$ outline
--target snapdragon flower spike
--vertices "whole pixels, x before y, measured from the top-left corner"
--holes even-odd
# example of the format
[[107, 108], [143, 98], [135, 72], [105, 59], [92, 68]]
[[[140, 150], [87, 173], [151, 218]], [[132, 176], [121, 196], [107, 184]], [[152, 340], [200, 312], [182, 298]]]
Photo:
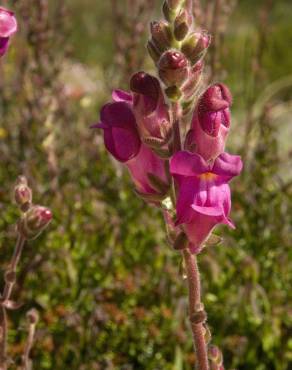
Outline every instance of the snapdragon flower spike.
[[196, 152], [202, 156], [207, 161], [216, 159], [215, 158], [219, 155], [224, 152], [225, 144], [229, 131], [231, 122], [230, 113], [230, 107], [232, 103], [231, 95], [228, 88], [223, 84], [214, 84], [207, 89], [200, 98], [197, 106], [193, 115], [191, 132], [187, 135], [192, 137], [196, 146]]
[[105, 146], [110, 153], [119, 161], [125, 164], [129, 170], [136, 187], [139, 192], [145, 195], [151, 195], [159, 193], [149, 179], [149, 175], [155, 176], [163, 182], [167, 183], [167, 178], [165, 170], [164, 161], [156, 155], [147, 147], [141, 141], [139, 135], [135, 117], [132, 110], [132, 99], [130, 95], [121, 90], [116, 90], [113, 94], [114, 102], [104, 105], [101, 111], [101, 122], [92, 126], [94, 128], [99, 128], [103, 129]]
[[223, 153], [211, 164], [207, 163], [199, 154], [185, 151], [180, 151], [173, 156], [170, 162], [170, 172], [174, 177], [178, 184], [179, 192], [176, 209], [177, 213], [177, 217], [176, 226], [184, 224], [186, 233], [190, 242], [190, 248], [193, 253], [198, 253], [214, 227], [218, 224], [225, 224], [232, 228], [235, 228], [232, 222], [229, 218], [231, 207], [231, 195], [228, 183], [235, 176], [239, 175], [242, 169], [241, 157]]
[[170, 128], [170, 119], [167, 105], [158, 79], [144, 72], [138, 72], [131, 77], [130, 86], [133, 96], [133, 112], [135, 116], [139, 132], [143, 138], [153, 137], [160, 139], [165, 139], [165, 137]]
[[17, 30], [17, 22], [13, 12], [6, 9], [2, 7], [0, 7], [0, 57], [4, 55], [8, 49], [10, 36], [11, 37]]

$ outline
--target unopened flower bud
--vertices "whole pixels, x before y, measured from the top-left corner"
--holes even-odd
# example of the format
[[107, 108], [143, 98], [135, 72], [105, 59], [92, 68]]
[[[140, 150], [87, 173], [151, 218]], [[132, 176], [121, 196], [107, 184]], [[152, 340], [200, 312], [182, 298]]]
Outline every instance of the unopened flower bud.
[[168, 7], [172, 10], [176, 10], [177, 9], [182, 5], [183, 1], [181, 0], [167, 0]]
[[48, 226], [52, 219], [52, 213], [48, 208], [38, 205], [33, 206], [25, 213], [18, 226], [20, 233], [27, 239], [34, 239]]
[[155, 21], [150, 23], [150, 30], [152, 37], [152, 42], [156, 48], [157, 49], [162, 52], [163, 51], [167, 49], [171, 46], [171, 38], [172, 38], [170, 29], [168, 23], [164, 21]]
[[32, 200], [32, 192], [28, 185], [26, 177], [20, 176], [17, 181], [16, 185], [14, 189], [14, 197], [17, 204], [20, 208], [21, 210], [26, 211], [30, 207]]
[[189, 31], [189, 26], [190, 26], [189, 22], [189, 18], [187, 13], [186, 10], [182, 10], [178, 16], [176, 18], [174, 24], [174, 33], [176, 40], [181, 41], [186, 37]]
[[180, 90], [177, 86], [171, 86], [165, 89], [165, 93], [170, 100], [173, 101], [178, 101], [182, 96], [182, 94]]
[[144, 72], [138, 72], [132, 76], [130, 83], [130, 87], [133, 94], [133, 110], [139, 131], [143, 139], [148, 138], [152, 138], [165, 139], [168, 135], [170, 127], [170, 120], [168, 110], [162, 90], [158, 79]]
[[208, 356], [209, 360], [217, 365], [222, 365], [223, 361], [223, 358], [222, 353], [218, 347], [213, 345], [210, 345], [208, 349]]
[[193, 32], [182, 45], [182, 51], [187, 57], [191, 62], [193, 64], [197, 63], [209, 46], [211, 41], [211, 37], [205, 32]]
[[189, 65], [187, 60], [185, 56], [181, 52], [174, 50], [169, 50], [164, 53], [161, 57], [158, 63], [159, 76], [166, 86], [171, 86], [175, 85], [180, 86], [185, 82], [188, 76], [189, 72]]
[[193, 140], [196, 145], [196, 151], [207, 161], [217, 158], [224, 151], [225, 143], [229, 132], [231, 120], [230, 115], [230, 108], [232, 101], [231, 95], [228, 88], [222, 84], [214, 84], [207, 89], [202, 95], [199, 100], [193, 116], [192, 125]]
[[209, 344], [211, 340], [211, 332], [208, 326], [205, 323], [204, 328], [204, 337], [206, 344]]
[[37, 310], [33, 308], [34, 309], [30, 309], [26, 314], [27, 320], [32, 324], [36, 324], [39, 320], [39, 314]]
[[170, 7], [167, 0], [165, 0], [162, 7], [162, 11], [165, 18], [168, 22], [171, 22], [173, 18], [175, 15], [175, 11], [172, 9]]

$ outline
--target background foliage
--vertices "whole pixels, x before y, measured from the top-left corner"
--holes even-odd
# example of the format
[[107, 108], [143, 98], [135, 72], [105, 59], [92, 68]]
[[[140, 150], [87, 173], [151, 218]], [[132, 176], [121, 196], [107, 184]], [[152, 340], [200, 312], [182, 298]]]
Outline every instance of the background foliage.
[[[98, 109], [109, 97], [110, 89], [117, 84], [127, 86], [128, 73], [145, 65], [153, 73], [153, 67], [144, 50], [144, 40], [147, 36], [147, 22], [158, 14], [160, 2], [148, 2], [140, 15], [136, 2], [124, 0], [117, 3], [91, 0], [72, 0], [63, 5], [56, 1], [49, 1], [31, 0], [1, 1], [15, 9], [20, 23], [20, 31], [0, 68], [0, 210], [0, 263], [3, 270], [8, 261], [15, 239], [16, 208], [11, 201], [11, 189], [19, 173], [28, 176], [37, 200], [53, 209], [54, 221], [50, 229], [39, 239], [26, 245], [15, 298], [24, 304], [19, 311], [10, 313], [10, 350], [16, 366], [23, 349], [25, 334], [25, 312], [32, 307], [38, 308], [41, 318], [33, 351], [34, 369], [127, 370], [190, 370], [195, 362], [186, 315], [186, 289], [180, 266], [180, 257], [166, 245], [161, 216], [134, 196], [128, 176], [104, 151], [102, 139], [87, 127], [98, 118]], [[223, 227], [224, 243], [203, 253], [200, 258], [205, 302], [215, 342], [224, 350], [226, 369], [285, 370], [292, 359], [291, 322], [291, 217], [292, 213], [291, 168], [292, 49], [291, 4], [290, 0], [270, 1], [239, 0], [233, 10], [220, 51], [220, 65], [217, 77], [229, 84], [234, 95], [233, 126], [228, 150], [242, 153], [245, 160], [245, 173], [232, 184], [234, 195], [233, 217], [238, 227], [232, 233]], [[130, 3], [131, 12], [127, 12], [126, 3]]]

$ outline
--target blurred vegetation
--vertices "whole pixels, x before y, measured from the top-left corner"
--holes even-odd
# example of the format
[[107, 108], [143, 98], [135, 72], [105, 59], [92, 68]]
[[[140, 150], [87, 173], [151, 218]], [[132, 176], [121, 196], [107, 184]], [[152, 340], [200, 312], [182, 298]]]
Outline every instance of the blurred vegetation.
[[[39, 309], [41, 318], [32, 355], [35, 369], [126, 370], [191, 370], [195, 361], [186, 315], [186, 289], [180, 269], [180, 257], [166, 245], [161, 215], [134, 196], [128, 176], [105, 152], [102, 138], [88, 128], [98, 117], [98, 109], [109, 97], [110, 89], [117, 84], [127, 86], [124, 65], [130, 61], [127, 49], [117, 59], [116, 38], [119, 27], [125, 38], [131, 39], [133, 30], [115, 22], [112, 2], [89, 0], [68, 0], [65, 7], [51, 0], [49, 9], [45, 8], [46, 1], [32, 0], [2, 1], [15, 9], [20, 23], [20, 32], [13, 41], [9, 54], [0, 64], [0, 210], [0, 265], [3, 270], [12, 252], [15, 236], [16, 208], [11, 202], [11, 189], [19, 173], [27, 176], [41, 203], [52, 208], [55, 220], [49, 230], [39, 239], [28, 244], [25, 250], [14, 299], [24, 303], [20, 310], [10, 313], [10, 350], [16, 365], [23, 350], [25, 335], [25, 312], [32, 307]], [[233, 183], [233, 216], [238, 228], [230, 233], [225, 227], [220, 230], [225, 239], [223, 245], [205, 251], [200, 258], [205, 302], [215, 342], [224, 350], [226, 369], [285, 370], [292, 361], [291, 316], [291, 223], [292, 208], [291, 173], [292, 48], [291, 5], [289, 0], [271, 1], [239, 0], [231, 16], [220, 52], [220, 69], [217, 76], [230, 85], [234, 95], [233, 124], [229, 148], [234, 153], [241, 152], [245, 160], [245, 173]], [[156, 1], [157, 9], [147, 9], [139, 22], [141, 36], [134, 46], [140, 64], [154, 69], [144, 50], [149, 20], [154, 18], [160, 4]], [[123, 8], [127, 1], [119, 1]]]

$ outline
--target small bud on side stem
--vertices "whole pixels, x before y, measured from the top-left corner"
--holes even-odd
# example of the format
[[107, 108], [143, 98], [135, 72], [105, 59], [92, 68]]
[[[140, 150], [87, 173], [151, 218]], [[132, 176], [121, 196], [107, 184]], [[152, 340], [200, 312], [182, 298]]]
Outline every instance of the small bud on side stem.
[[[15, 284], [16, 284], [16, 272], [26, 240], [36, 238], [48, 225], [52, 218], [52, 213], [48, 208], [40, 206], [32, 205], [32, 192], [28, 185], [26, 178], [21, 176], [18, 179], [14, 188], [14, 198], [16, 202], [23, 214], [18, 224], [18, 235], [13, 254], [8, 267], [4, 275], [4, 280], [5, 282], [4, 289], [1, 295], [0, 304], [0, 361], [1, 369], [7, 369], [7, 339], [8, 333], [7, 314], [6, 310], [17, 309], [21, 306], [10, 298]], [[33, 341], [35, 325], [39, 318], [33, 310], [27, 315], [30, 322], [30, 327], [28, 343], [25, 352], [23, 359], [24, 368], [28, 370], [31, 366], [31, 362], [29, 359], [29, 354]]]
[[35, 205], [30, 208], [24, 215], [20, 221], [18, 227], [19, 232], [27, 239], [34, 239], [48, 226], [52, 219], [52, 215], [51, 211], [47, 208], [42, 206]]
[[17, 181], [14, 190], [14, 197], [16, 202], [20, 209], [24, 212], [28, 210], [31, 205], [32, 199], [32, 192], [28, 185], [28, 183], [25, 177], [21, 176], [20, 176]]

